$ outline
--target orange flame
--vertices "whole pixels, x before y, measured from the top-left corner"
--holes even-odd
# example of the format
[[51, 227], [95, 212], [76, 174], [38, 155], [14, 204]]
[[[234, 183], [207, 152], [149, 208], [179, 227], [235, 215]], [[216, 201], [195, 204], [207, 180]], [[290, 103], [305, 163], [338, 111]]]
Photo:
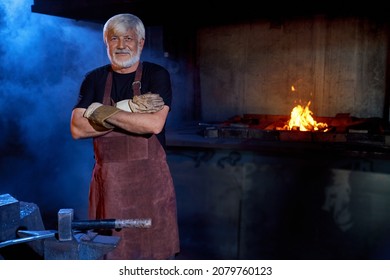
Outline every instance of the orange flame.
[[313, 113], [309, 108], [311, 102], [309, 101], [305, 107], [298, 105], [293, 108], [291, 112], [291, 116], [289, 121], [288, 122], [283, 128], [285, 130], [289, 130], [310, 131], [324, 131], [324, 132], [328, 130], [328, 126], [326, 123], [316, 122], [313, 117], [312, 118]]

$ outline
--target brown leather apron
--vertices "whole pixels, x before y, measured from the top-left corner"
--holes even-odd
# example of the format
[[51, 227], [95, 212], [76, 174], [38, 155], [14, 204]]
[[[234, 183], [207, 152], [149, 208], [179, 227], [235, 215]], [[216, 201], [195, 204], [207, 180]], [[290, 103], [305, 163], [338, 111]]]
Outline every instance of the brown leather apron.
[[[176, 208], [176, 200], [173, 182], [166, 158], [166, 153], [155, 135], [148, 136], [134, 135], [116, 131], [113, 131], [103, 136], [94, 138], [93, 142], [94, 146], [95, 165], [93, 171], [90, 187], [89, 198], [89, 219], [152, 219], [152, 226], [148, 228], [125, 228], [119, 231], [112, 230], [112, 234], [121, 237], [118, 247], [106, 255], [105, 259], [167, 259], [179, 252], [179, 239]], [[107, 79], [103, 103], [110, 106], [111, 100], [112, 71], [110, 71]]]

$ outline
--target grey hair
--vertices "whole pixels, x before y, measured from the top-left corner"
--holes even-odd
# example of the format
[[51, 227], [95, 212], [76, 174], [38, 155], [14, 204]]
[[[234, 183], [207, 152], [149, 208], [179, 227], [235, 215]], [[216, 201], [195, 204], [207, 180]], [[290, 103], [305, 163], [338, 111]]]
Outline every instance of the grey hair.
[[126, 14], [119, 14], [112, 17], [106, 22], [103, 28], [103, 38], [104, 42], [107, 42], [107, 36], [110, 31], [126, 32], [126, 31], [130, 29], [134, 30], [138, 37], [138, 40], [143, 39], [145, 39], [145, 28], [143, 23], [140, 18], [132, 14], [124, 13]]

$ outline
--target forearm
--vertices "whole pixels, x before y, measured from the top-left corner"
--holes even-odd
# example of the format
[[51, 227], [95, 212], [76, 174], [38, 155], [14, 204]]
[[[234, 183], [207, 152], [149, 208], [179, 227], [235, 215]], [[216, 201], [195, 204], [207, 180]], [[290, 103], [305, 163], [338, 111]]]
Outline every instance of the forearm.
[[83, 115], [86, 110], [87, 109], [81, 108], [77, 108], [72, 111], [72, 113], [70, 127], [71, 134], [73, 139], [81, 139], [94, 137], [102, 135], [112, 131], [101, 127], [95, 126], [86, 118]]
[[116, 114], [105, 121], [117, 127], [129, 132], [139, 134], [157, 134], [161, 132], [165, 124], [166, 120], [169, 110], [169, 106], [164, 106], [162, 110], [152, 113], [137, 113], [127, 112], [123, 111]]

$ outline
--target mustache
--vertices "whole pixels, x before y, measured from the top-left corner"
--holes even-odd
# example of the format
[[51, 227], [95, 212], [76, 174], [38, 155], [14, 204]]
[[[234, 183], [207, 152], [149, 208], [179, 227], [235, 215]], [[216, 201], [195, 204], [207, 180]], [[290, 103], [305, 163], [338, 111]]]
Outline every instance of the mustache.
[[115, 54], [132, 54], [132, 52], [127, 50], [117, 50], [116, 49]]

